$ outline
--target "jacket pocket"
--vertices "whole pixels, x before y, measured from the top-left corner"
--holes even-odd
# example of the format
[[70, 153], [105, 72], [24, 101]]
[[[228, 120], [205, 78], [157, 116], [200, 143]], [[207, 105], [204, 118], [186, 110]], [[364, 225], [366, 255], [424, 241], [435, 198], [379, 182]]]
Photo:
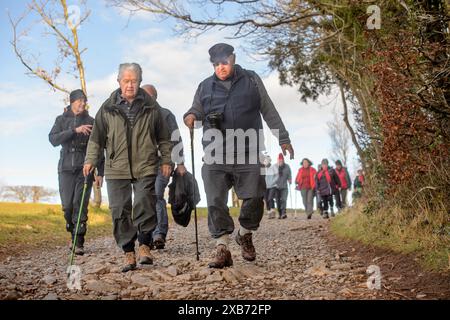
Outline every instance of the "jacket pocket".
[[114, 134], [111, 139], [111, 143], [109, 145], [109, 151], [110, 151], [107, 159], [106, 159], [109, 164], [110, 169], [111, 168], [113, 167], [113, 163], [116, 156], [115, 146], [114, 142], [115, 144]]

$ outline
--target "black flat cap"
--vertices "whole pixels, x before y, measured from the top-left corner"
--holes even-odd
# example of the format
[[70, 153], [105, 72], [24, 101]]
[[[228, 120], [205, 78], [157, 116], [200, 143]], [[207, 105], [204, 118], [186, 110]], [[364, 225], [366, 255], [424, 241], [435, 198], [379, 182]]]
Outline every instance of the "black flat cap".
[[85, 98], [83, 99], [87, 100], [87, 98], [83, 91], [80, 89], [76, 89], [70, 93], [70, 103], [71, 103], [79, 99]]
[[228, 44], [224, 43], [218, 43], [213, 46], [209, 49], [210, 61], [213, 63], [218, 62], [227, 58], [231, 55], [232, 55], [234, 51], [234, 47]]

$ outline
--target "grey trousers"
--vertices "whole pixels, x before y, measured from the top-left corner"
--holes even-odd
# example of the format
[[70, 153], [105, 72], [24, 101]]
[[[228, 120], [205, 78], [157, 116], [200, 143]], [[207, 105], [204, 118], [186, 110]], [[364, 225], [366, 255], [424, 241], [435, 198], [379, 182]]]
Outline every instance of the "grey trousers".
[[314, 193], [314, 190], [312, 189], [302, 189], [301, 192], [302, 199], [306, 214], [309, 216], [313, 214]]
[[229, 190], [234, 186], [238, 198], [243, 200], [239, 217], [239, 222], [242, 227], [251, 230], [257, 230], [263, 216], [264, 208], [263, 200], [266, 186], [264, 176], [261, 174], [260, 165], [250, 165], [204, 164], [202, 168], [202, 176], [207, 200], [208, 214], [208, 225], [210, 233], [214, 239], [226, 234], [231, 234], [234, 230], [234, 223], [229, 213], [229, 209], [227, 205]]
[[347, 194], [348, 190], [346, 189], [342, 189], [340, 190], [341, 202], [341, 209], [345, 208], [347, 205]]
[[[58, 176], [59, 182], [59, 191], [66, 224], [66, 230], [72, 234], [72, 240], [73, 240], [81, 203], [81, 199], [84, 185], [84, 177], [81, 169], [74, 171], [66, 171], [60, 172]], [[84, 236], [87, 231], [88, 209], [88, 205], [92, 187], [93, 180], [92, 175], [89, 178], [81, 213], [77, 237], [77, 245], [83, 246], [84, 242]]]
[[[152, 240], [152, 234], [157, 224], [155, 184], [156, 176], [149, 176], [133, 180], [123, 179], [106, 179], [109, 202], [113, 223], [113, 232], [117, 245], [127, 252], [134, 251], [136, 238], [140, 244], [150, 245]], [[134, 201], [132, 201], [132, 193], [134, 193]]]

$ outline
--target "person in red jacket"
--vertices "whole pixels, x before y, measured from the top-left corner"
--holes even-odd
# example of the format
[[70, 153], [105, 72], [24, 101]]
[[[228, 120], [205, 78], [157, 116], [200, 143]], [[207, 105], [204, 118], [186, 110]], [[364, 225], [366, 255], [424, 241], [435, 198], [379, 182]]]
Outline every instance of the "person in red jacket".
[[296, 190], [300, 190], [303, 202], [303, 203], [307, 217], [307, 219], [311, 219], [313, 212], [313, 205], [315, 185], [315, 176], [317, 171], [312, 167], [312, 163], [309, 159], [305, 158], [302, 161], [302, 166], [299, 170], [295, 180], [296, 186]]
[[334, 204], [333, 201], [333, 196], [340, 187], [340, 181], [334, 169], [328, 166], [328, 159], [323, 159], [321, 163], [322, 168], [317, 174], [315, 180], [315, 185], [317, 193], [320, 197], [323, 211], [322, 218], [329, 219], [328, 212], [329, 208], [331, 217], [335, 217], [333, 209]]
[[347, 203], [347, 191], [352, 189], [351, 188], [352, 182], [348, 171], [346, 167], [343, 167], [342, 162], [339, 160], [335, 161], [336, 167], [335, 171], [339, 178], [340, 182], [340, 188], [338, 193], [336, 193], [336, 198], [340, 196], [340, 201], [336, 202], [338, 206], [338, 210], [340, 210], [346, 207]]

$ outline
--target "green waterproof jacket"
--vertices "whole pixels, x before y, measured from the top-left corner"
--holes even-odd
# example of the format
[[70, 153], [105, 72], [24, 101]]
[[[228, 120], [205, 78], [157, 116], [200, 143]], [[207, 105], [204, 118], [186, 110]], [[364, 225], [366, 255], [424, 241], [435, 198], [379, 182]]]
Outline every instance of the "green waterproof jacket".
[[[167, 125], [160, 112], [161, 108], [157, 102], [147, 94], [144, 90], [140, 89], [133, 103], [137, 109], [133, 127], [123, 110], [117, 106], [117, 98], [120, 94], [120, 88], [112, 93], [110, 97], [103, 104], [96, 115], [91, 135], [88, 144], [85, 163], [97, 166], [97, 161], [106, 149], [104, 174], [107, 179], [129, 179], [140, 178], [151, 175], [157, 175], [160, 164], [167, 164], [172, 165], [171, 158], [172, 145]], [[157, 155], [160, 150], [161, 158]]]

